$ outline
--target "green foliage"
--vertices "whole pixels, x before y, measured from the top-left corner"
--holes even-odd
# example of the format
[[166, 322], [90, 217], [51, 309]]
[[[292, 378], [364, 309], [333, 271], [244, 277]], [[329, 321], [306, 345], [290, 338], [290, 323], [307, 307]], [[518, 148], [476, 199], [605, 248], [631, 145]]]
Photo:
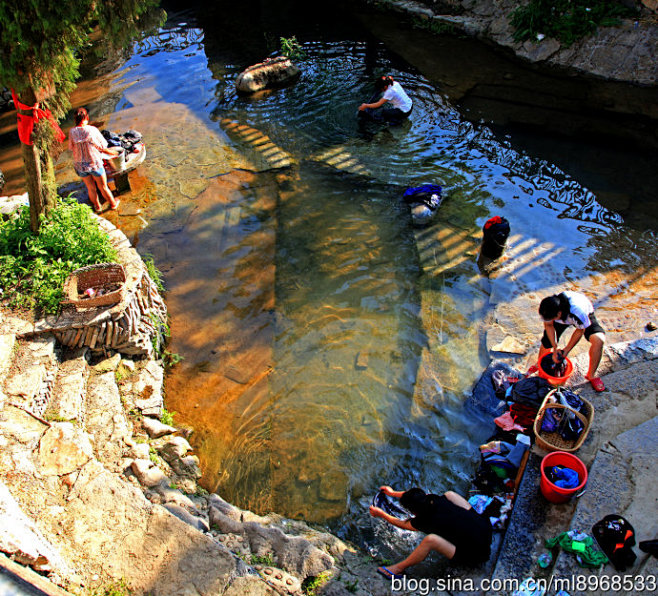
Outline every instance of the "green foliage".
[[269, 554], [263, 555], [258, 555], [252, 554], [250, 558], [250, 563], [253, 565], [257, 565], [257, 564], [269, 566], [274, 566], [274, 561], [271, 554], [267, 553]]
[[170, 329], [168, 321], [161, 320], [155, 313], [151, 312], [148, 317], [155, 330], [155, 332], [151, 338], [151, 342], [153, 347], [154, 353], [160, 355], [164, 352], [164, 347], [170, 335]]
[[345, 585], [346, 590], [351, 593], [355, 593], [356, 592], [358, 588], [358, 583], [359, 581], [360, 580], [356, 579], [352, 582], [346, 582]]
[[160, 461], [160, 458], [157, 452], [154, 447], [151, 446], [149, 449], [149, 458], [152, 463], [156, 465], [158, 465]]
[[598, 26], [613, 26], [619, 24], [621, 18], [635, 15], [636, 11], [627, 7], [617, 0], [532, 0], [526, 5], [520, 6], [512, 13], [511, 24], [515, 28], [514, 37], [515, 41], [537, 40], [539, 34], [559, 40], [563, 45], [568, 47], [576, 41], [594, 32]]
[[117, 582], [115, 582], [106, 587], [97, 589], [90, 592], [90, 596], [129, 596], [133, 593], [131, 589], [124, 578]]
[[162, 359], [164, 364], [166, 368], [170, 368], [182, 361], [185, 358], [177, 353], [173, 353], [166, 350], [162, 351]]
[[330, 576], [329, 572], [323, 572], [316, 576], [308, 577], [302, 582], [302, 589], [303, 593], [307, 596], [315, 596], [318, 589], [322, 586], [329, 580]]
[[412, 25], [419, 29], [423, 29], [438, 35], [456, 35], [458, 32], [454, 25], [437, 19], [432, 19], [417, 17], [412, 17]]
[[66, 278], [73, 270], [88, 265], [105, 262], [115, 262], [117, 256], [106, 233], [100, 229], [89, 208], [71, 199], [63, 199], [51, 213], [48, 219], [43, 218], [39, 233], [34, 236], [30, 229], [30, 216], [28, 207], [21, 208], [15, 217], [0, 223], [0, 288], [4, 297], [10, 307], [39, 308], [52, 315], [58, 312], [63, 295], [63, 285]]
[[160, 293], [164, 294], [165, 290], [165, 286], [163, 280], [162, 274], [155, 265], [153, 256], [150, 254], [144, 254], [142, 258], [148, 273]]
[[174, 426], [174, 417], [176, 413], [177, 412], [170, 412], [163, 408], [163, 411], [160, 417], [160, 422], [161, 422], [166, 425], [173, 426]]
[[302, 48], [301, 44], [296, 40], [296, 35], [290, 38], [280, 37], [281, 48], [280, 50], [282, 55], [287, 57], [293, 60], [299, 60], [304, 59], [306, 55]]

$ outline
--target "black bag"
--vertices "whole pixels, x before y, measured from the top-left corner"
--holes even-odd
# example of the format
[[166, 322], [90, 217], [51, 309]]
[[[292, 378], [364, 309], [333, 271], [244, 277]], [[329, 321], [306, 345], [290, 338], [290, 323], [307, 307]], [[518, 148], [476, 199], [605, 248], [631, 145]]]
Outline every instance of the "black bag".
[[627, 567], [632, 566], [637, 556], [632, 549], [635, 544], [635, 532], [633, 526], [626, 519], [619, 515], [615, 514], [605, 516], [602, 520], [595, 523], [591, 531], [601, 548], [608, 557], [617, 571], [625, 571]]
[[483, 237], [481, 249], [481, 253], [485, 256], [491, 259], [497, 259], [502, 255], [507, 239], [510, 233], [510, 225], [506, 218], [499, 216], [495, 216], [486, 221], [483, 227]]

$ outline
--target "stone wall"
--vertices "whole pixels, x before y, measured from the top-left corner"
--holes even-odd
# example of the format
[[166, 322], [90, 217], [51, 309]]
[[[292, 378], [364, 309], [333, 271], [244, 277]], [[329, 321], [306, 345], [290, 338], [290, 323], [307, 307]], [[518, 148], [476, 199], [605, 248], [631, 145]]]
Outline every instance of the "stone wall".
[[[513, 0], [465, 0], [461, 2], [421, 2], [406, 0], [361, 0], [363, 3], [448, 25], [468, 35], [486, 40], [513, 51], [520, 58], [536, 63], [542, 63], [568, 70], [609, 80], [620, 81], [646, 86], [658, 86], [658, 62], [655, 58], [658, 53], [658, 23], [655, 18], [641, 18], [637, 20], [625, 20], [617, 27], [600, 27], [594, 35], [583, 39], [566, 48], [556, 40], [549, 38], [521, 43], [516, 43], [513, 38], [513, 30], [509, 22], [511, 13], [520, 4]], [[658, 0], [644, 0], [647, 8], [654, 12]]]

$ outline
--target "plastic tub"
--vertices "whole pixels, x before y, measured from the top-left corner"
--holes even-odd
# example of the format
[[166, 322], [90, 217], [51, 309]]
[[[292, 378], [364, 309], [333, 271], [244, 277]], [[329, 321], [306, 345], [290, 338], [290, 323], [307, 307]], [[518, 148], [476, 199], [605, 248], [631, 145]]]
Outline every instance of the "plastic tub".
[[[555, 377], [548, 374], [543, 368], [541, 364], [541, 359], [537, 364], [538, 369], [537, 374], [541, 377], [545, 379], [550, 383], [555, 386], [561, 385], [566, 382], [573, 372], [573, 365], [569, 358], [565, 358], [566, 366], [565, 371], [563, 375], [559, 377]], [[550, 353], [544, 356], [552, 357]]]
[[[587, 481], [588, 475], [587, 469], [583, 462], [577, 457], [570, 453], [559, 451], [547, 454], [542, 460], [540, 466], [541, 477], [540, 484], [540, 489], [543, 496], [549, 501], [553, 503], [565, 503], [574, 495], [583, 489]], [[562, 488], [552, 483], [549, 479], [546, 472], [547, 468], [559, 465], [570, 468], [578, 473], [580, 482], [577, 487], [571, 488]]]

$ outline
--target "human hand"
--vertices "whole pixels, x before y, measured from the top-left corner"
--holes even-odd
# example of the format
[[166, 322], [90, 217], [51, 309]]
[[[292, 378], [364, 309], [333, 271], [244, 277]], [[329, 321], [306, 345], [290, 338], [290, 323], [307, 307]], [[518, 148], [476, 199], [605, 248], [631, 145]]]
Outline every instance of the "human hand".
[[563, 351], [561, 350], [554, 350], [552, 356], [553, 362], [557, 364], [559, 363], [563, 360], [564, 356]]
[[385, 512], [380, 508], [374, 506], [370, 506], [369, 508], [369, 512], [371, 516], [376, 518], [379, 517], [383, 517]]
[[389, 496], [393, 496], [393, 494], [395, 491], [389, 486], [381, 486], [379, 490]]
[[361, 111], [365, 110], [367, 107], [368, 106], [364, 103], [359, 106], [358, 110]]

